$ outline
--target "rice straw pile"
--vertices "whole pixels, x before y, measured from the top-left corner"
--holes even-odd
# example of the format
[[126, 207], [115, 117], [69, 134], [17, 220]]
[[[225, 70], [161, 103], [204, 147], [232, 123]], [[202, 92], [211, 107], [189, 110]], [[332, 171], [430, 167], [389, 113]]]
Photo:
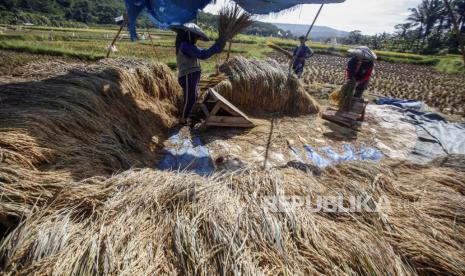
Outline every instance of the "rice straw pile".
[[297, 78], [288, 74], [286, 68], [284, 68], [275, 60], [260, 61], [255, 59], [249, 59], [239, 56], [233, 58], [225, 63], [220, 67], [220, 71], [228, 76], [229, 79], [220, 83], [216, 88], [225, 97], [234, 104], [243, 109], [247, 109], [250, 111], [256, 111], [278, 113], [295, 116], [309, 114], [315, 114], [320, 111], [320, 107], [316, 101], [306, 92]]
[[[182, 173], [170, 173], [147, 169], [140, 171], [128, 171], [110, 178], [92, 178], [81, 182], [69, 183], [41, 210], [30, 216], [0, 244], [0, 254], [4, 275], [121, 275], [185, 274], [190, 275], [236, 274], [254, 275], [275, 274], [292, 275], [330, 274], [345, 275], [413, 275], [420, 274], [465, 275], [465, 175], [451, 168], [437, 168], [399, 163], [386, 164], [350, 163], [323, 171], [321, 177], [314, 177], [293, 169], [287, 169], [257, 172], [252, 170], [205, 179]], [[263, 199], [277, 194], [306, 197], [315, 202], [317, 196], [343, 196], [345, 207], [349, 204], [347, 199], [350, 195], [359, 196], [371, 207], [381, 206], [379, 202], [390, 202], [377, 212], [311, 212], [303, 205], [294, 205], [295, 209], [285, 209], [281, 212], [266, 210]]]
[[[135, 167], [147, 167], [156, 164], [163, 141], [169, 134], [167, 130], [175, 124], [178, 110], [182, 100], [180, 88], [174, 75], [166, 65], [158, 64], [138, 64], [134, 66], [123, 61], [104, 61], [108, 64], [95, 66], [86, 71], [73, 71], [65, 75], [37, 82], [25, 82], [0, 86], [1, 107], [0, 112], [0, 216], [9, 215], [13, 221], [28, 212], [35, 206], [40, 206], [53, 197], [55, 192], [63, 188], [61, 181], [78, 180], [92, 176], [106, 176]], [[34, 184], [36, 188], [30, 189], [29, 184]]]

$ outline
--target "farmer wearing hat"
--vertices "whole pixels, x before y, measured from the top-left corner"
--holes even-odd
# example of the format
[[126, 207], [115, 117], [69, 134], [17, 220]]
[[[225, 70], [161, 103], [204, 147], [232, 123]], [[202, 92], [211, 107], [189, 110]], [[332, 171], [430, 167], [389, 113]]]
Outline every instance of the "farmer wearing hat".
[[377, 58], [377, 56], [372, 50], [365, 46], [361, 46], [353, 49], [350, 49], [349, 52], [352, 56], [348, 63], [347, 70], [347, 80], [356, 79], [356, 87], [354, 97], [358, 98], [362, 98], [364, 92], [367, 88], [372, 74], [374, 70], [374, 62]]
[[182, 113], [180, 123], [185, 124], [189, 117], [197, 98], [198, 85], [200, 81], [201, 73], [201, 68], [199, 60], [205, 60], [216, 54], [221, 52], [224, 48], [225, 42], [221, 41], [217, 41], [213, 46], [208, 49], [201, 49], [196, 46], [196, 43], [199, 39], [205, 41], [209, 40], [206, 34], [194, 23], [185, 23], [187, 24], [171, 26], [171, 29], [177, 33], [176, 40], [176, 55], [178, 70], [178, 80], [184, 92], [184, 104]]
[[292, 68], [294, 72], [299, 78], [301, 77], [303, 73], [306, 60], [313, 56], [314, 54], [313, 50], [306, 45], [306, 37], [304, 36], [300, 36], [302, 37], [299, 37], [300, 42], [300, 46], [296, 47], [293, 53], [293, 63]]

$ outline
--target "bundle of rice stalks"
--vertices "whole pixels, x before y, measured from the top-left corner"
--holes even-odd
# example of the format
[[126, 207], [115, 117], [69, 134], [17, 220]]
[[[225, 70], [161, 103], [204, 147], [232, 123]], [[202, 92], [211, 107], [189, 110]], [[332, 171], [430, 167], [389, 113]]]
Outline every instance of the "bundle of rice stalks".
[[290, 52], [275, 44], [267, 40], [266, 45], [269, 47], [274, 50], [275, 50], [280, 53], [284, 54], [287, 58], [291, 59], [293, 58], [293, 54]]
[[242, 31], [248, 27], [253, 24], [252, 15], [245, 12], [237, 5], [227, 5], [222, 8], [219, 13], [218, 20], [218, 32], [220, 39], [226, 42], [229, 41]]
[[[111, 61], [114, 66], [100, 65], [91, 68], [87, 71], [72, 71], [67, 74], [36, 82], [25, 82], [0, 86], [1, 107], [0, 112], [0, 157], [2, 164], [0, 172], [0, 214], [20, 217], [32, 208], [47, 203], [65, 180], [80, 180], [88, 177], [108, 175], [135, 167], [153, 166], [159, 157], [163, 141], [168, 135], [168, 129], [175, 125], [178, 111], [182, 101], [182, 93], [176, 78], [169, 68], [163, 64], [145, 64], [134, 67], [123, 62]], [[36, 187], [25, 186], [26, 183], [36, 183]]]
[[[363, 275], [413, 275], [420, 274], [465, 275], [464, 247], [465, 237], [465, 196], [459, 189], [465, 185], [465, 175], [451, 169], [416, 166], [401, 163], [387, 164], [350, 163], [323, 171], [318, 179], [296, 170], [250, 171], [205, 178], [187, 174], [162, 172], [149, 169], [127, 172], [107, 179], [95, 178], [70, 185], [56, 196], [46, 208], [32, 215], [4, 239], [0, 247], [0, 258], [3, 262], [2, 273], [21, 275], [105, 275], [126, 274], [130, 275], [175, 274], [193, 275], [232, 274], [262, 275], [271, 274], [306, 275], [312, 274]], [[341, 196], [343, 207], [331, 212], [316, 209], [316, 202], [323, 199], [339, 201]], [[360, 210], [349, 211], [352, 196], [365, 203]], [[282, 204], [291, 197], [300, 199], [295, 205], [277, 205], [278, 199]]]
[[261, 61], [253, 59], [249, 60], [243, 57], [234, 57], [220, 67], [220, 71], [228, 76], [228, 80], [221, 82], [216, 88], [222, 95], [234, 104], [249, 111], [262, 112], [282, 113], [288, 115], [295, 115], [314, 114], [319, 112], [320, 108], [318, 104], [304, 89], [298, 79], [294, 76], [289, 76], [285, 68], [280, 65], [277, 61], [273, 60]]
[[356, 86], [356, 82], [355, 79], [351, 79], [353, 80], [350, 80], [338, 90], [336, 90], [332, 93], [331, 93], [329, 98], [331, 102], [332, 103], [338, 106], [339, 109], [349, 111], [352, 106], [353, 98]]
[[219, 74], [214, 74], [206, 77], [202, 77], [199, 86], [200, 91], [206, 91], [210, 88], [212, 88], [214, 87], [223, 81], [227, 79], [226, 75], [221, 73]]

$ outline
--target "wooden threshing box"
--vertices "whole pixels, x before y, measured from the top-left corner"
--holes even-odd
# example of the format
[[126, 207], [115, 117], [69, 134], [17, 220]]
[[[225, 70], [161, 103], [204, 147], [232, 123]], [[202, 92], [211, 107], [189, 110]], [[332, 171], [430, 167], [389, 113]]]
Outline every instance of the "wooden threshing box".
[[366, 108], [368, 104], [367, 100], [354, 98], [351, 109], [347, 111], [340, 110], [335, 107], [330, 107], [323, 113], [322, 118], [329, 121], [348, 127], [356, 129], [360, 123], [364, 121]]
[[206, 96], [204, 101], [201, 103], [200, 107], [206, 118], [204, 124], [205, 127], [214, 126], [230, 127], [249, 128], [255, 127], [255, 124], [250, 120], [246, 114], [245, 114], [222, 96], [213, 89], [209, 89]]

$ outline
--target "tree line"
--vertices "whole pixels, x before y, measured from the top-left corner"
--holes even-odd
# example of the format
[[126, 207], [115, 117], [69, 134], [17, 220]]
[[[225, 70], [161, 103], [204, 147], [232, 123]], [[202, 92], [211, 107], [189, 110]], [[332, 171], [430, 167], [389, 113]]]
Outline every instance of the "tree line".
[[[122, 14], [125, 9], [123, 0], [101, 0], [97, 1], [85, 0], [0, 0], [0, 23], [7, 24], [20, 24], [29, 23], [37, 25], [42, 25], [63, 26], [65, 22], [69, 25], [80, 25], [77, 23], [82, 23], [87, 25], [102, 24], [114, 24], [114, 18]], [[272, 24], [260, 22], [256, 22], [244, 32], [244, 33], [265, 36], [274, 36], [291, 37], [292, 33], [281, 30]], [[209, 29], [216, 30], [218, 19], [216, 15], [199, 12], [198, 23]], [[141, 16], [138, 21], [139, 28], [148, 28], [153, 27], [153, 23], [145, 16]]]
[[92, 1], [90, 0], [0, 0], [0, 9], [1, 23], [8, 24], [14, 24], [29, 23], [41, 25], [59, 25], [56, 24], [64, 21], [79, 22], [86, 24], [110, 24], [114, 23], [114, 18], [122, 14], [125, 8], [123, 1], [107, 0]]
[[395, 33], [391, 34], [385, 33], [379, 34], [372, 36], [365, 36], [359, 31], [352, 31], [349, 36], [340, 41], [345, 44], [364, 44], [379, 50], [389, 50], [401, 52], [407, 52], [423, 54], [463, 54], [465, 63], [465, 51], [464, 47], [465, 39], [465, 0], [422, 0], [418, 7], [409, 9], [410, 13], [406, 21], [395, 26]]

